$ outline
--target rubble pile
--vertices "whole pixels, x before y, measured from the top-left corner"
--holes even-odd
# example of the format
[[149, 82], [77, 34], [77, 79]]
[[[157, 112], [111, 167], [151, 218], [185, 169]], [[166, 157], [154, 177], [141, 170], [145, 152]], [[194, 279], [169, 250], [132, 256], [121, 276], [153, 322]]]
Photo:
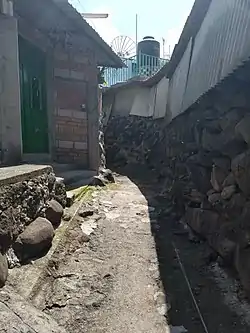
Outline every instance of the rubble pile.
[[149, 168], [157, 170], [158, 176], [163, 185], [162, 192], [169, 200], [173, 200], [179, 216], [216, 251], [225, 264], [237, 270], [242, 285], [250, 298], [250, 113], [248, 109], [241, 107], [235, 107], [226, 109], [210, 107], [200, 109], [196, 108], [177, 117], [168, 125], [164, 125], [164, 121], [157, 122], [146, 118], [132, 117], [126, 118], [120, 117], [111, 119], [106, 130], [106, 138], [108, 162], [119, 166], [123, 166], [130, 163], [146, 164]]

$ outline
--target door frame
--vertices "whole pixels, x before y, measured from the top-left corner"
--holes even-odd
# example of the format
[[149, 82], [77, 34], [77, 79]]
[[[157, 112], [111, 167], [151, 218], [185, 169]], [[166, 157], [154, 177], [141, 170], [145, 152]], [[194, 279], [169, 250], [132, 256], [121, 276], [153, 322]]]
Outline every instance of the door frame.
[[[46, 101], [46, 109], [48, 134], [48, 153], [24, 153], [23, 148], [23, 138], [21, 138], [22, 146], [22, 162], [38, 162], [42, 163], [47, 162], [49, 163], [53, 161], [53, 151], [55, 142], [53, 126], [54, 126], [54, 117], [53, 119], [55, 105], [54, 98], [53, 90], [54, 84], [53, 56], [53, 49], [45, 48], [44, 45], [39, 45], [36, 40], [32, 41], [29, 35], [29, 37], [19, 32], [17, 37], [20, 37], [44, 53], [45, 65], [45, 79]], [[19, 51], [19, 44], [18, 46], [18, 53]], [[21, 100], [21, 93], [20, 95], [20, 102]], [[20, 84], [21, 87], [21, 81]]]

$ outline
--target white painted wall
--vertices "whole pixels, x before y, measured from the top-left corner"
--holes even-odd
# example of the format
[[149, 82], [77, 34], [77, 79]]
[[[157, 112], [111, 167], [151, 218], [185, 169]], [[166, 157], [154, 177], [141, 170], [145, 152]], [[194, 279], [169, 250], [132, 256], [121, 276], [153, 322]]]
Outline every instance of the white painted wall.
[[104, 104], [104, 110], [110, 110], [112, 104], [112, 116], [127, 116], [131, 115], [145, 117], [152, 117], [155, 119], [164, 118], [166, 113], [167, 108], [167, 104], [169, 81], [167, 78], [163, 77], [155, 86], [151, 87], [142, 86], [136, 87], [128, 87], [121, 90], [114, 91], [115, 96], [114, 98], [106, 97], [105, 95]]
[[155, 101], [154, 105], [154, 109], [153, 118], [155, 119], [164, 118], [166, 113], [167, 103], [168, 97], [169, 81], [168, 79], [164, 77], [156, 86]]

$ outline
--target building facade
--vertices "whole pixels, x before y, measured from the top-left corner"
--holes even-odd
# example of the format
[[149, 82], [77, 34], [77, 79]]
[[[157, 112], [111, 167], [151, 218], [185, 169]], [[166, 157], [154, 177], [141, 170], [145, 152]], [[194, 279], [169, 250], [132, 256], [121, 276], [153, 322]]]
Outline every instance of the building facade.
[[70, 163], [94, 170], [98, 169], [99, 161], [98, 128], [100, 103], [98, 87], [98, 66], [119, 68], [123, 66], [122, 61], [87, 23], [75, 9], [66, 0], [35, 0], [31, 2], [27, 0], [20, 1], [0, 0], [0, 104], [0, 163], [5, 165], [23, 162], [49, 162]]

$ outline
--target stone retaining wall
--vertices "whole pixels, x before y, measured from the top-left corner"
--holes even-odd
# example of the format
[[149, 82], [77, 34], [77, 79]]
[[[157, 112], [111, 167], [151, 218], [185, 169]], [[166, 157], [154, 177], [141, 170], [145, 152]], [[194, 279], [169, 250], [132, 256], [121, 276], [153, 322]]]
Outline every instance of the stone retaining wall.
[[38, 175], [29, 177], [29, 174], [24, 175], [26, 180], [21, 179], [7, 185], [2, 185], [0, 188], [0, 250], [3, 254], [9, 249], [20, 233], [22, 233], [27, 226], [39, 216], [44, 216], [46, 206], [50, 200], [55, 199], [64, 206], [66, 205], [66, 192], [64, 184], [56, 182], [56, 178], [51, 168], [46, 168]]
[[108, 162], [122, 166], [128, 163], [146, 164], [152, 169], [157, 170], [159, 179], [164, 184], [162, 190], [166, 197], [166, 201], [174, 200], [179, 218], [183, 218], [195, 232], [202, 236], [224, 261], [228, 265], [235, 268], [244, 287], [250, 297], [250, 134], [250, 105], [247, 91], [236, 86], [239, 92], [231, 91], [231, 95], [224, 98], [220, 92], [211, 94], [195, 105], [187, 112], [176, 118], [168, 125], [162, 120], [158, 122], [148, 119], [136, 117], [126, 117], [111, 118], [106, 131], [106, 141]]

